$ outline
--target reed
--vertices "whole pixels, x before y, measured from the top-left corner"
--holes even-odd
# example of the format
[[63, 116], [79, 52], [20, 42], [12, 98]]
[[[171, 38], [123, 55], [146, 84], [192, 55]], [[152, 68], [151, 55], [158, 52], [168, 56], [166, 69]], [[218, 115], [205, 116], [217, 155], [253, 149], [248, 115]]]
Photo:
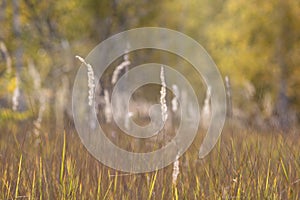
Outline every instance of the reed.
[[74, 56], [83, 63], [87, 68], [88, 84], [89, 91], [88, 92], [89, 96], [88, 94], [88, 105], [91, 106], [93, 105], [94, 96], [95, 86], [96, 86], [95, 83], [95, 79], [94, 72], [92, 66], [88, 63], [81, 57], [77, 55], [78, 56]]

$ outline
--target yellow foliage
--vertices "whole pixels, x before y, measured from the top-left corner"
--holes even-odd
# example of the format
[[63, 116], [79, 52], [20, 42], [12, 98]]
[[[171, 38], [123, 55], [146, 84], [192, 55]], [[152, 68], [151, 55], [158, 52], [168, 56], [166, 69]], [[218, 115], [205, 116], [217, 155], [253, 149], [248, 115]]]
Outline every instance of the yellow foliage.
[[32, 116], [33, 116], [33, 114], [31, 110], [29, 110], [22, 112], [15, 112], [10, 109], [0, 109], [0, 120], [1, 122], [14, 121], [21, 121], [27, 119]]
[[12, 93], [15, 89], [17, 85], [17, 79], [15, 76], [13, 79], [12, 77], [9, 81], [8, 79], [7, 92]]

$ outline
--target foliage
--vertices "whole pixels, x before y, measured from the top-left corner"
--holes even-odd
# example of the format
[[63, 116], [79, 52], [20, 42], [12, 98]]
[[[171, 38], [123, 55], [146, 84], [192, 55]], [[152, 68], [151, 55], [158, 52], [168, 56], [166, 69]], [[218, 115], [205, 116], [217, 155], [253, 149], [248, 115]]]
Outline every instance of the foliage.
[[[247, 104], [256, 103], [262, 108], [265, 95], [271, 95], [274, 107], [278, 99], [282, 76], [287, 82], [287, 88], [285, 92], [288, 97], [291, 107], [296, 109], [298, 114], [300, 93], [298, 89], [299, 83], [299, 39], [300, 29], [298, 22], [300, 7], [299, 2], [290, 0], [286, 1], [280, 0], [273, 1], [241, 0], [237, 1], [231, 0], [197, 1], [193, 0], [183, 1], [132, 1], [128, 0], [122, 1], [96, 1], [92, 0], [84, 1], [68, 1], [64, 0], [52, 2], [49, 6], [48, 1], [40, 1], [27, 0], [19, 2], [20, 37], [16, 37], [12, 21], [16, 18], [13, 2], [4, 1], [1, 8], [3, 13], [0, 18], [1, 26], [6, 27], [0, 31], [2, 40], [6, 43], [15, 65], [16, 61], [15, 53], [19, 48], [23, 49], [23, 69], [20, 83], [30, 96], [33, 91], [31, 78], [26, 72], [26, 66], [29, 62], [33, 62], [41, 76], [42, 87], [54, 91], [60, 88], [62, 76], [66, 75], [71, 81], [76, 71], [74, 57], [75, 53], [79, 55], [86, 55], [94, 45], [115, 33], [128, 29], [143, 26], [161, 26], [181, 31], [191, 36], [204, 45], [215, 60], [223, 75], [228, 75], [232, 79], [235, 106], [244, 108], [245, 100], [242, 94], [247, 84], [253, 84], [255, 91], [254, 99], [247, 99]], [[4, 98], [8, 94], [12, 95], [14, 76], [7, 80], [2, 74], [0, 81], [7, 94], [0, 93], [0, 98]], [[191, 70], [185, 70], [192, 81], [195, 77]], [[5, 70], [5, 62], [1, 62], [1, 71]], [[280, 66], [283, 61], [284, 67]], [[2, 83], [6, 80], [6, 84]]]
[[271, 94], [276, 102], [281, 85], [281, 81], [286, 81], [288, 86], [286, 92], [293, 107], [299, 107], [296, 102], [299, 97], [297, 85], [299, 85], [300, 79], [293, 76], [299, 73], [300, 58], [294, 53], [298, 52], [300, 42], [299, 37], [299, 24], [298, 24], [300, 7], [299, 2], [293, 1], [283, 1], [279, 0], [273, 1], [243, 1], [245, 0], [233, 1], [230, 0], [225, 2], [222, 10], [217, 16], [215, 22], [211, 24], [207, 30], [210, 39], [209, 48], [215, 56], [216, 61], [220, 67], [221, 71], [231, 77], [236, 88], [241, 87], [245, 81], [250, 81], [255, 87], [257, 91], [255, 101], [262, 103], [264, 95]]

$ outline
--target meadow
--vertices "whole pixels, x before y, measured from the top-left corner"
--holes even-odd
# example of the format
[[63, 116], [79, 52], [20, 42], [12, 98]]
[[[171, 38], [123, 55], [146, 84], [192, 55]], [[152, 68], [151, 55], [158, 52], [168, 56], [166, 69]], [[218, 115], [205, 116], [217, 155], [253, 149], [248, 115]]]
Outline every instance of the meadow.
[[[55, 1], [29, 0], [0, 0], [0, 200], [26, 199], [67, 199], [152, 200], [161, 199], [260, 199], [300, 199], [300, 61], [300, 1], [288, 0], [261, 1], [257, 0], [187, 0], [183, 1], [165, 0], [145, 0], [141, 1], [127, 0], [59, 0]], [[201, 58], [200, 66], [209, 66], [204, 63], [212, 59], [211, 65], [216, 64], [226, 90], [218, 90], [226, 96], [228, 118], [219, 140], [211, 152], [203, 160], [198, 157], [199, 149], [205, 135], [205, 126], [200, 126], [197, 136], [190, 148], [173, 164], [154, 172], [133, 174], [117, 171], [104, 165], [92, 156], [82, 143], [75, 128], [76, 120], [92, 126], [96, 120], [90, 120], [89, 115], [74, 116], [74, 110], [83, 111], [94, 102], [99, 122], [114, 123], [110, 107], [113, 89], [124, 74], [141, 64], [156, 63], [171, 67], [179, 72], [189, 83], [198, 99], [198, 106], [193, 104], [179, 78], [161, 72], [156, 74], [144, 71], [134, 77], [143, 79], [160, 77], [161, 86], [145, 86], [142, 90], [137, 89], [131, 97], [133, 102], [128, 107], [121, 107], [125, 101], [126, 94], [117, 96], [115, 117], [129, 126], [129, 118], [141, 125], [149, 123], [149, 108], [154, 103], [161, 103], [161, 113], [151, 119], [166, 122], [167, 114], [173, 113], [169, 133], [173, 138], [176, 128], [181, 124], [177, 123], [179, 106], [185, 115], [179, 115], [184, 121], [193, 122], [197, 113], [197, 106], [201, 109], [201, 118], [210, 118], [210, 96], [218, 94], [213, 86], [218, 73], [210, 73], [212, 68], [206, 68], [208, 77], [200, 75], [188, 58]], [[146, 31], [147, 35], [138, 34], [134, 37], [124, 37], [126, 42], [118, 39], [115, 46], [110, 46], [101, 55], [95, 54], [94, 60], [86, 57], [99, 44], [124, 31], [145, 27], [170, 29], [188, 36], [201, 45], [208, 53], [189, 47], [186, 42], [166, 35], [159, 36]], [[141, 154], [159, 148], [164, 144], [151, 140], [145, 145], [114, 128], [104, 124], [107, 136], [122, 148], [129, 151], [138, 149]], [[153, 41], [149, 47], [137, 48], [141, 38], [148, 42]], [[162, 44], [168, 44], [180, 51], [165, 51]], [[97, 73], [104, 62], [108, 64], [102, 77]], [[77, 80], [81, 80], [76, 95], [72, 96]], [[225, 98], [216, 98], [222, 106]], [[81, 69], [79, 64], [85, 65], [87, 71]], [[124, 90], [131, 84], [121, 84]], [[194, 127], [190, 124], [183, 130], [188, 133], [187, 128]], [[80, 70], [82, 76], [75, 78]], [[221, 121], [212, 121], [213, 126]], [[135, 83], [128, 77], [128, 83]], [[172, 85], [173, 94], [169, 91]]]
[[25, 122], [17, 126], [13, 123], [8, 123], [1, 128], [0, 139], [0, 199], [130, 199], [272, 199], [300, 199], [300, 140], [299, 133], [261, 132], [248, 129], [240, 130], [226, 124], [218, 143], [211, 153], [205, 159], [199, 159], [197, 155], [202, 139], [201, 129], [193, 144], [179, 160], [179, 174], [175, 183], [172, 182], [173, 164], [155, 172], [140, 174], [128, 174], [108, 168], [92, 157], [82, 144], [78, 135], [72, 125], [60, 133], [52, 132], [42, 126], [40, 137], [30, 133], [29, 123]]

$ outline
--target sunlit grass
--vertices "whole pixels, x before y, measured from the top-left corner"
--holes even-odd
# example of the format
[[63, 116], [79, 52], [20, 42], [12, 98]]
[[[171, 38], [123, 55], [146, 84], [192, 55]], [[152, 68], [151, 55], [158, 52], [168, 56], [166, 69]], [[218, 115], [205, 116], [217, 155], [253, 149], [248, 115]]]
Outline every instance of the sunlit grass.
[[238, 130], [226, 128], [223, 133], [222, 137], [212, 152], [204, 160], [199, 160], [197, 155], [201, 141], [199, 137], [186, 153], [179, 160], [180, 172], [175, 186], [172, 182], [172, 165], [154, 172], [142, 174], [128, 174], [111, 169], [103, 165], [91, 156], [81, 143], [75, 131], [71, 129], [58, 134], [44, 132], [37, 138], [29, 133], [25, 124], [21, 127], [9, 126], [0, 133], [1, 138], [0, 143], [0, 199], [141, 199], [299, 199], [300, 193], [300, 134], [260, 133], [253, 131]]

